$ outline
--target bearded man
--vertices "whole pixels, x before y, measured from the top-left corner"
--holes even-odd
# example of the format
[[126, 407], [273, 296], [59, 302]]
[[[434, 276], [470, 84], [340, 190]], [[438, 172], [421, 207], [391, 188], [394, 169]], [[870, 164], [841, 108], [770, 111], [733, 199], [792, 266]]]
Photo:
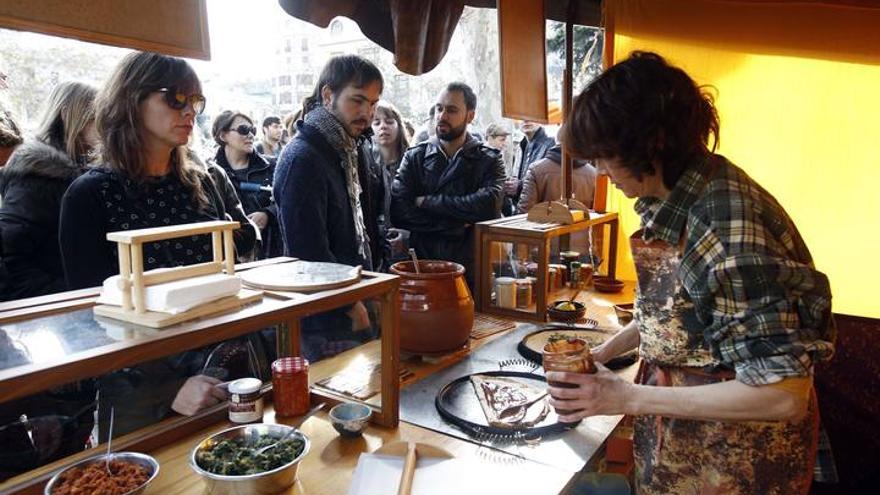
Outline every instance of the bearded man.
[[474, 223], [500, 217], [502, 194], [505, 172], [500, 152], [487, 146], [465, 131], [474, 118], [477, 99], [472, 89], [464, 83], [456, 82], [447, 85], [439, 94], [435, 106], [435, 122], [436, 136], [408, 150], [402, 160], [392, 187], [391, 218], [394, 225], [411, 232], [410, 244], [421, 258], [453, 261], [464, 266], [468, 283], [473, 290], [474, 264]]

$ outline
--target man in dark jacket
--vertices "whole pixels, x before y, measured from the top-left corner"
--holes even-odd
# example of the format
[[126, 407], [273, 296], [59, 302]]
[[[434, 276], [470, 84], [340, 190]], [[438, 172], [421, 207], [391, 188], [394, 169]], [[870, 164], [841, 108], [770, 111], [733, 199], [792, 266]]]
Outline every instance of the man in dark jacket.
[[[304, 119], [298, 123], [296, 136], [283, 150], [276, 168], [274, 191], [285, 250], [288, 255], [310, 261], [323, 261], [362, 266], [370, 270], [381, 257], [383, 240], [378, 233], [378, 216], [382, 205], [381, 182], [373, 174], [368, 150], [362, 141], [370, 127], [375, 106], [383, 90], [383, 76], [371, 62], [354, 55], [333, 57], [324, 68], [314, 92], [304, 103]], [[363, 303], [358, 303], [346, 313], [333, 312], [303, 322], [303, 350], [307, 358], [314, 360], [334, 354], [354, 345], [365, 335], [352, 332], [370, 326]]]
[[546, 157], [548, 151], [556, 144], [555, 139], [547, 135], [544, 129], [539, 123], [532, 121], [523, 121], [520, 128], [525, 137], [519, 143], [521, 157], [517, 169], [517, 176], [509, 177], [505, 183], [504, 188], [505, 199], [504, 210], [505, 215], [511, 215], [516, 213], [516, 207], [519, 202], [525, 176], [531, 164]]
[[450, 83], [439, 95], [436, 105], [436, 137], [407, 151], [403, 158], [392, 188], [391, 217], [394, 225], [411, 231], [410, 244], [422, 258], [454, 261], [464, 266], [469, 284], [473, 286], [474, 255], [473, 223], [499, 218], [505, 173], [500, 153], [478, 141], [466, 132], [467, 125], [473, 120], [476, 106], [476, 96], [468, 85], [461, 83]]

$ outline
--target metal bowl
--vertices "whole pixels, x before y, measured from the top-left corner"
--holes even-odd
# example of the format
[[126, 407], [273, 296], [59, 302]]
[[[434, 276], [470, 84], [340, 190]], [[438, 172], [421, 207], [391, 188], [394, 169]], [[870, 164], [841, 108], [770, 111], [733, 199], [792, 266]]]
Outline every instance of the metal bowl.
[[254, 439], [262, 435], [268, 435], [279, 439], [289, 432], [293, 427], [280, 424], [267, 424], [263, 423], [238, 426], [224, 430], [209, 437], [200, 442], [192, 451], [190, 458], [190, 467], [205, 480], [206, 493], [220, 495], [264, 495], [275, 494], [288, 488], [294, 484], [299, 463], [310, 450], [310, 442], [307, 436], [298, 430], [288, 438], [302, 440], [304, 444], [303, 451], [298, 456], [288, 463], [272, 470], [257, 474], [236, 476], [214, 474], [200, 468], [196, 461], [197, 455], [201, 450], [209, 448], [220, 441], [234, 438]]
[[[110, 454], [113, 460], [125, 461], [140, 465], [147, 469], [150, 476], [141, 486], [124, 494], [125, 495], [135, 495], [143, 493], [146, 488], [156, 477], [159, 471], [159, 464], [156, 459], [146, 454], [134, 452], [119, 452]], [[45, 487], [44, 491], [44, 495], [51, 495], [53, 491], [60, 483], [61, 475], [66, 472], [75, 467], [81, 468], [93, 463], [104, 463], [106, 459], [106, 454], [100, 454], [83, 460], [65, 468], [60, 471], [53, 476]]]

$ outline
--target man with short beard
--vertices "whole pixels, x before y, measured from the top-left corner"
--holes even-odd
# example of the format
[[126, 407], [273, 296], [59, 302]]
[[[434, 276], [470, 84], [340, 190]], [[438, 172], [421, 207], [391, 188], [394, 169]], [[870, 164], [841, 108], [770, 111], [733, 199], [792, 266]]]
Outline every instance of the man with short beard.
[[473, 287], [474, 267], [474, 223], [499, 217], [505, 173], [500, 153], [477, 140], [466, 131], [467, 125], [475, 118], [476, 96], [471, 88], [462, 82], [450, 83], [439, 95], [435, 107], [435, 137], [408, 150], [402, 160], [392, 187], [391, 217], [394, 225], [411, 231], [410, 244], [421, 258], [449, 260], [464, 265], [469, 286]]
[[[374, 175], [370, 154], [365, 138], [370, 134], [374, 110], [383, 90], [383, 78], [377, 67], [367, 60], [355, 55], [343, 55], [330, 59], [322, 71], [313, 94], [304, 100], [302, 120], [297, 122], [295, 138], [283, 149], [277, 163], [273, 190], [286, 254], [307, 261], [333, 262], [372, 269], [381, 260], [383, 240], [378, 231], [378, 219], [383, 197], [381, 180]], [[313, 361], [332, 355], [358, 344], [368, 336], [365, 332], [352, 332], [370, 327], [364, 304], [358, 303], [346, 312], [335, 311], [304, 319], [302, 328], [303, 352], [306, 358]]]

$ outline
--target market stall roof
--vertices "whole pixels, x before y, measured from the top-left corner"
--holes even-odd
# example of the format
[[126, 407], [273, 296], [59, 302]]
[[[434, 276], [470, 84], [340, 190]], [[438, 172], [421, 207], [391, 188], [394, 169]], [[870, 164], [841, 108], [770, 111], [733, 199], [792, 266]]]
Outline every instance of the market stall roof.
[[[321, 27], [327, 27], [334, 17], [344, 16], [356, 21], [365, 36], [384, 48], [395, 54], [395, 65], [402, 71], [416, 76], [429, 71], [437, 65], [445, 54], [464, 7], [495, 8], [496, 0], [279, 0], [280, 6], [291, 15]], [[601, 17], [601, 0], [572, 0], [572, 21], [577, 24], [599, 26]], [[545, 18], [565, 22], [569, 6], [568, 1], [545, 1]]]

